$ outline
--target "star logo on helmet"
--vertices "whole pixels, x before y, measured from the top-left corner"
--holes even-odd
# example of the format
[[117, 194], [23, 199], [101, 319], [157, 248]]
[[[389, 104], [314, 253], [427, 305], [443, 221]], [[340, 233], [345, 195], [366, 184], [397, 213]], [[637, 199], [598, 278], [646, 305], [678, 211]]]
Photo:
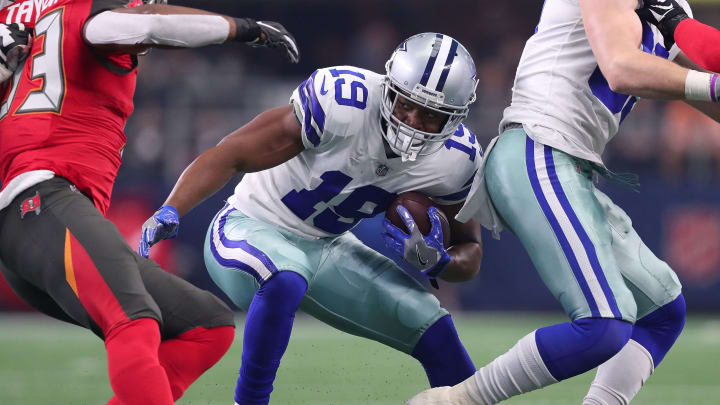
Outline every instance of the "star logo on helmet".
[[397, 51], [403, 51], [407, 52], [407, 41], [405, 41], [398, 46]]

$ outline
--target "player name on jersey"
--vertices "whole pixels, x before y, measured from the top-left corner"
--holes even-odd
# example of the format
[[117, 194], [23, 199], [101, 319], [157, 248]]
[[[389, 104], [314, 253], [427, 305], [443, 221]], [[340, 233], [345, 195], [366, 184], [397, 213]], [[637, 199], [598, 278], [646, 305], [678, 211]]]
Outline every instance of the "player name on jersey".
[[[24, 1], [20, 1], [6, 7], [2, 12], [2, 14], [8, 13], [4, 18], [4, 24], [19, 23], [27, 23], [36, 21], [43, 11], [57, 4], [59, 0], [26, 0]], [[2, 18], [1, 13], [0, 18]]]

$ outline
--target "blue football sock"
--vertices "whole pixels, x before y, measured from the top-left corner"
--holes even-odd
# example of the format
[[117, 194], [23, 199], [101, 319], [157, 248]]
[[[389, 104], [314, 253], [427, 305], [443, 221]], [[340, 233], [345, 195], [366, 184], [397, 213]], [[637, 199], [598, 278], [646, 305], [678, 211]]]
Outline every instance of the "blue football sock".
[[423, 335], [415, 347], [411, 355], [420, 361], [426, 372], [431, 387], [450, 386], [460, 383], [474, 374], [476, 369], [459, 338], [450, 316], [447, 315], [434, 323]]
[[633, 328], [632, 324], [621, 320], [601, 318], [583, 318], [570, 323], [564, 323], [538, 329], [536, 333], [536, 341], [539, 352], [548, 370], [557, 381], [563, 380], [585, 372], [594, 368], [603, 363], [620, 351], [630, 338]]
[[673, 301], [645, 316], [637, 321], [633, 329], [632, 339], [642, 345], [652, 355], [654, 366], [657, 367], [670, 349], [680, 334], [684, 326], [686, 305], [682, 293]]
[[281, 271], [266, 282], [256, 293], [249, 308], [244, 330], [242, 362], [236, 387], [235, 400], [239, 405], [268, 405], [273, 382], [282, 357], [288, 345], [295, 314], [307, 289], [307, 283], [303, 277], [291, 271]]

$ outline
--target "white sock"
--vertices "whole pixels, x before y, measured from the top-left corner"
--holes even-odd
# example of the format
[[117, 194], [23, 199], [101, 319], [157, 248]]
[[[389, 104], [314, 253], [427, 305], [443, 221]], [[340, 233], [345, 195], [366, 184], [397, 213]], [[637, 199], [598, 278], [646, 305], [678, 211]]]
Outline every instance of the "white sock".
[[587, 395], [583, 401], [582, 405], [628, 405], [653, 372], [654, 368], [652, 356], [642, 345], [631, 339], [616, 355], [601, 365], [598, 369], [594, 380]]
[[531, 391], [557, 382], [547, 369], [538, 351], [534, 331], [517, 342], [510, 350], [479, 370], [469, 379], [451, 388], [464, 390], [463, 395], [468, 396], [478, 405], [492, 405], [516, 395]]

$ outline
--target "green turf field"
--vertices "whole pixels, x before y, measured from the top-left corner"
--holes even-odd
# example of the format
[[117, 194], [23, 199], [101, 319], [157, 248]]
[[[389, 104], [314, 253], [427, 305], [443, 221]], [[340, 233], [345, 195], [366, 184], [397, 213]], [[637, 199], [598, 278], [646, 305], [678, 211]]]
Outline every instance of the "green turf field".
[[[341, 333], [313, 319], [300, 318], [296, 323], [291, 342], [280, 369], [271, 403], [301, 405], [403, 404], [406, 399], [427, 386], [420, 364], [407, 356], [378, 344]], [[20, 405], [103, 404], [111, 395], [106, 375], [103, 346], [99, 340], [80, 328], [70, 326], [39, 316], [0, 316], [0, 405]], [[690, 316], [685, 331], [674, 349], [632, 405], [720, 405], [720, 378], [716, 366], [720, 361], [720, 319]], [[458, 329], [476, 365], [481, 365], [503, 352], [520, 337], [535, 328], [561, 319], [510, 313], [501, 314], [464, 315], [457, 318]], [[178, 403], [187, 405], [216, 404], [230, 405], [241, 352], [241, 338], [238, 337], [230, 352], [212, 369], [193, 385]], [[504, 403], [511, 405], [579, 405], [593, 375], [589, 373]]]

